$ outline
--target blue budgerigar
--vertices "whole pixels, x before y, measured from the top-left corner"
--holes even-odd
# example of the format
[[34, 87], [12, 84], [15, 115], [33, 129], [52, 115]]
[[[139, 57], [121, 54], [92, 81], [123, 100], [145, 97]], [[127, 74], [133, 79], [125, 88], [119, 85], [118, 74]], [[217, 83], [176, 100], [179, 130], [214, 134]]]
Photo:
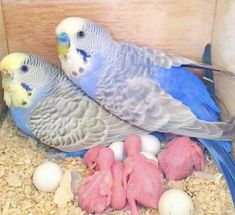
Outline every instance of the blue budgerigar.
[[131, 125], [121, 120], [108, 112], [97, 103], [88, 97], [75, 85], [67, 78], [62, 70], [37, 56], [23, 53], [13, 53], [4, 57], [0, 63], [0, 70], [3, 78], [2, 83], [4, 90], [4, 98], [9, 108], [14, 122], [18, 128], [26, 134], [40, 141], [45, 144], [63, 151], [69, 152], [78, 151], [89, 148], [97, 144], [103, 144], [107, 145], [117, 140], [122, 140], [130, 133], [143, 134], [148, 132]]
[[235, 203], [235, 166], [234, 161], [228, 152], [230, 144], [229, 140], [234, 139], [235, 135], [235, 124], [233, 119], [227, 122], [218, 122], [218, 118], [220, 111], [213, 100], [210, 96], [201, 80], [185, 67], [211, 68], [212, 67], [197, 63], [195, 61], [171, 54], [167, 54], [161, 51], [122, 42], [115, 41], [107, 30], [101, 26], [85, 19], [73, 17], [70, 17], [63, 20], [56, 28], [57, 48], [58, 54], [64, 70], [69, 78], [92, 98], [112, 113], [121, 119], [133, 125], [148, 131], [157, 131], [182, 135], [198, 138], [211, 154], [223, 173], [229, 186]]

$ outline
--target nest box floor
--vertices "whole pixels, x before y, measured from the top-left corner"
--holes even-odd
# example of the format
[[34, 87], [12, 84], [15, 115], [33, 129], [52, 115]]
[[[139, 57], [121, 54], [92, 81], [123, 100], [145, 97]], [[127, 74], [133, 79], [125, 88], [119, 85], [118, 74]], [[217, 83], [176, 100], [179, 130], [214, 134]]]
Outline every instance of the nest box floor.
[[[32, 182], [32, 176], [35, 168], [46, 160], [50, 160], [58, 164], [63, 170], [70, 169], [77, 169], [82, 177], [88, 175], [88, 171], [81, 158], [52, 159], [47, 156], [47, 148], [24, 136], [15, 128], [15, 127], [8, 116], [2, 124], [0, 128], [0, 210], [0, 214], [4, 215], [8, 215], [12, 214], [17, 215], [32, 215], [36, 214], [51, 215], [72, 215], [85, 214], [74, 201], [70, 201], [66, 207], [59, 208], [53, 201], [54, 193], [41, 193], [37, 191]], [[195, 215], [235, 215], [234, 209], [226, 182], [214, 163], [209, 157], [205, 173], [195, 173], [189, 178], [177, 182], [173, 181], [168, 182], [167, 186], [180, 188], [187, 192], [192, 197], [195, 207]], [[158, 210], [140, 208], [140, 214], [153, 214], [158, 215]], [[109, 214], [130, 214], [127, 212], [115, 211]]]

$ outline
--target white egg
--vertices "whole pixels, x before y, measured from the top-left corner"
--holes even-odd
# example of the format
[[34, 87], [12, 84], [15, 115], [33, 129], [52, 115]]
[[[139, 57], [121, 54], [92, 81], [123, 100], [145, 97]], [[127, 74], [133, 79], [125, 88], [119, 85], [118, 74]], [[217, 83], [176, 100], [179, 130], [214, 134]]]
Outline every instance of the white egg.
[[62, 175], [62, 171], [60, 167], [56, 164], [52, 162], [45, 162], [37, 167], [33, 175], [33, 183], [38, 190], [42, 192], [53, 192], [58, 186], [60, 182]]
[[147, 158], [152, 160], [157, 161], [157, 159], [155, 155], [151, 153], [142, 151], [143, 152], [139, 152]]
[[112, 143], [109, 147], [110, 148], [113, 150], [115, 158], [115, 160], [122, 161], [120, 160], [124, 160], [125, 156], [124, 147], [124, 142], [120, 141], [116, 141]]
[[188, 194], [183, 191], [179, 189], [170, 189], [165, 192], [164, 192], [159, 201], [158, 207], [160, 215], [193, 215], [194, 213], [194, 208], [193, 203], [191, 199], [188, 195]]
[[158, 155], [161, 149], [161, 145], [159, 140], [155, 136], [148, 134], [141, 136], [141, 138], [142, 150], [140, 151], [148, 152], [153, 154]]

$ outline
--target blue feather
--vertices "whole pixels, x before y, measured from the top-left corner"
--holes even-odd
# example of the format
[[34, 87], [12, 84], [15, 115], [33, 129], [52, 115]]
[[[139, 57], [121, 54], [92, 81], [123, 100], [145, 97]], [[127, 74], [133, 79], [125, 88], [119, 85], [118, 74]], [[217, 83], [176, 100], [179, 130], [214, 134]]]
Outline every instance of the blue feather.
[[79, 151], [69, 152], [65, 152], [58, 150], [53, 149], [49, 151], [46, 155], [48, 158], [59, 159], [64, 159], [68, 157], [84, 157], [84, 156], [88, 150], [89, 149]]
[[30, 110], [28, 109], [22, 108], [10, 107], [10, 111], [12, 118], [14, 122], [17, 127], [18, 128], [24, 133], [30, 136], [35, 139], [36, 139], [36, 137], [33, 133], [30, 123]]
[[[235, 203], [235, 164], [234, 160], [230, 154], [228, 152], [232, 150], [231, 145], [229, 142], [223, 141], [224, 142], [220, 141], [219, 142], [206, 140], [200, 140], [202, 144], [206, 147], [219, 167], [224, 176], [230, 190], [230, 191], [234, 205]], [[207, 44], [205, 48], [202, 60], [204, 64], [205, 63], [211, 65], [211, 45]], [[210, 95], [214, 100], [215, 98], [214, 83], [212, 82], [207, 82], [206, 85], [208, 91]], [[204, 76], [209, 79], [213, 81], [213, 71], [209, 70], [204, 70]], [[228, 145], [228, 148], [224, 147]], [[223, 144], [224, 148], [221, 146]], [[213, 112], [210, 113], [213, 114]]]
[[21, 83], [21, 85], [27, 92], [33, 90], [29, 87], [30, 86], [25, 83]]
[[[154, 79], [155, 82], [160, 85], [161, 88], [175, 98], [181, 101], [184, 105], [188, 106], [198, 119], [208, 121], [215, 122], [219, 120], [219, 115], [220, 111], [216, 104], [207, 91], [206, 87], [200, 79], [195, 75], [191, 72], [184, 68], [181, 67], [177, 68], [166, 69], [160, 68], [156, 68], [156, 76]], [[232, 151], [231, 142], [224, 142], [223, 147], [228, 151]]]
[[[199, 119], [213, 122], [218, 121], [219, 117], [220, 110], [219, 109], [211, 97], [202, 81], [195, 75], [186, 69], [180, 67], [178, 68], [164, 69], [160, 68], [156, 68], [156, 75], [155, 79], [156, 83], [160, 85], [160, 87], [175, 98], [179, 100], [184, 104], [189, 107], [192, 111]], [[225, 178], [229, 187], [232, 197], [234, 205], [235, 203], [235, 163], [233, 159], [229, 153], [232, 149], [230, 141], [216, 141], [200, 139], [198, 140], [204, 145], [211, 155], [219, 167]]]
[[158, 132], [157, 131], [155, 132], [149, 133], [159, 139], [160, 142], [165, 142], [167, 139], [166, 135], [164, 133]]
[[[209, 121], [218, 121], [218, 115], [220, 111], [213, 100], [210, 96], [205, 86], [201, 80], [195, 75], [191, 72], [184, 68], [180, 67], [174, 68], [174, 67], [170, 69], [156, 68], [156, 75], [153, 80], [158, 84], [159, 84], [162, 89], [171, 95], [175, 98], [179, 100], [185, 105], [191, 108], [192, 111], [199, 119]], [[213, 114], [209, 113], [207, 109], [210, 109]]]
[[[98, 69], [102, 67], [102, 64], [104, 61], [103, 57], [99, 55], [96, 55], [95, 57], [95, 61], [92, 57], [89, 62], [89, 63], [86, 67], [86, 71], [84, 75], [83, 73], [79, 79], [77, 79], [72, 77], [71, 79], [75, 85], [79, 86], [85, 92], [90, 97], [95, 100], [96, 98], [96, 89], [97, 83], [100, 77], [101, 70]], [[99, 71], [95, 73], [94, 72], [94, 71]]]
[[79, 151], [71, 152], [63, 152], [65, 153], [65, 157], [83, 157], [86, 153], [88, 150], [88, 149]]
[[76, 49], [78, 53], [80, 53], [82, 56], [85, 63], [87, 61], [87, 57], [88, 58], [92, 56], [88, 54], [88, 53], [81, 49]]
[[57, 36], [57, 40], [63, 43], [70, 43], [70, 40], [68, 34], [64, 32], [63, 32], [58, 35]]

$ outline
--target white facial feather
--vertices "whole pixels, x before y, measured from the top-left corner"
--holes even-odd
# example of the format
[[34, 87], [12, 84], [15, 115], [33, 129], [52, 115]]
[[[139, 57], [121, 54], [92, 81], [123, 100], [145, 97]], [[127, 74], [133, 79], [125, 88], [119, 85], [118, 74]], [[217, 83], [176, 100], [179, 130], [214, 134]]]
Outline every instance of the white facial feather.
[[[77, 78], [81, 75], [79, 71], [80, 71], [80, 68], [85, 69], [89, 66], [89, 61], [85, 63], [84, 62], [84, 61], [80, 55], [78, 55], [76, 49], [70, 49], [70, 50], [67, 55], [66, 60], [64, 57], [60, 56], [59, 57], [61, 61], [62, 67], [65, 72], [70, 79], [79, 79]], [[76, 74], [78, 75], [73, 75]]]
[[60, 22], [58, 26], [57, 25], [55, 32], [57, 36], [59, 33], [66, 32], [70, 38], [72, 38], [76, 35], [79, 30], [83, 29], [84, 23], [85, 23], [85, 19], [80, 18], [76, 17], [68, 17]]
[[78, 54], [76, 50], [77, 48], [76, 44], [77, 38], [77, 32], [81, 30], [83, 30], [86, 20], [81, 18], [75, 17], [68, 17], [60, 22], [58, 26], [56, 28], [56, 35], [57, 35], [63, 32], [67, 33], [70, 39], [70, 48], [67, 54], [66, 58], [62, 56], [59, 56], [62, 64], [62, 68], [71, 79], [76, 79], [81, 75], [79, 71], [82, 69], [83, 70], [87, 67], [89, 63], [88, 62], [84, 63], [83, 57], [79, 54]]

